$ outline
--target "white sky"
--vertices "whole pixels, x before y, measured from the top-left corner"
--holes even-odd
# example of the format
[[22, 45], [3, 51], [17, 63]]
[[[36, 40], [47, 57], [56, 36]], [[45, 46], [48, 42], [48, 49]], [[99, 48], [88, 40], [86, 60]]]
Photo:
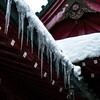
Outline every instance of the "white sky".
[[29, 5], [34, 12], [40, 12], [42, 10], [41, 7], [42, 5], [46, 5], [47, 4], [47, 0], [25, 0], [26, 3], [29, 4]]

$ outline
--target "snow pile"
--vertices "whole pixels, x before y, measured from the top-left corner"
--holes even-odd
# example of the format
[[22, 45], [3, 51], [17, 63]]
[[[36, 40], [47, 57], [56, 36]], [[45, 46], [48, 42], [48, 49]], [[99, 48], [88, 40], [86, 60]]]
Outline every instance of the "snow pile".
[[[64, 72], [64, 81], [66, 85], [67, 79], [67, 75], [68, 77], [73, 68], [74, 69], [74, 73], [77, 77], [79, 77], [77, 76], [81, 74], [81, 68], [78, 66], [74, 66], [65, 54], [61, 52], [61, 49], [57, 46], [56, 42], [52, 36], [48, 31], [43, 24], [35, 14], [30, 8], [24, 1], [25, 0], [13, 0], [15, 2], [16, 4], [17, 9], [19, 13], [19, 31], [18, 35], [20, 39], [21, 37], [21, 50], [23, 45], [24, 28], [24, 22], [25, 16], [28, 20], [29, 25], [27, 27], [27, 40], [28, 42], [28, 38], [29, 34], [31, 38], [31, 43], [32, 53], [33, 51], [33, 29], [36, 28], [38, 36], [38, 54], [41, 59], [41, 77], [43, 77], [43, 55], [45, 49], [46, 51], [47, 55], [50, 65], [50, 69], [51, 79], [52, 81], [52, 62], [55, 62], [57, 74], [58, 78], [59, 76], [59, 70], [60, 66], [59, 65], [61, 64], [63, 72]], [[6, 21], [9, 20], [10, 20], [10, 16], [7, 15], [10, 15], [10, 11], [9, 9], [11, 8], [11, 3], [10, 2], [13, 1], [11, 0], [8, 0], [6, 17]], [[9, 23], [8, 23], [4, 26], [8, 28]], [[55, 57], [54, 58], [54, 59], [51, 58]], [[10, 3], [10, 4], [9, 6], [9, 2]], [[7, 31], [6, 32], [7, 34]]]
[[72, 63], [78, 62], [83, 60], [87, 58], [91, 58], [100, 56], [100, 33], [96, 33], [94, 34], [85, 35], [69, 38], [68, 38], [56, 41], [56, 42], [62, 50], [69, 58]]

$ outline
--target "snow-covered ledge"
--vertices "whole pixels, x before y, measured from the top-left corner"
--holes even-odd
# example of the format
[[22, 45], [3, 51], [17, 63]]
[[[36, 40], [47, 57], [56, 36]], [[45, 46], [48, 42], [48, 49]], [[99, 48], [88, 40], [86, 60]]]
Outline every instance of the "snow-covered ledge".
[[[61, 51], [61, 50], [52, 36], [48, 31], [43, 24], [35, 14], [25, 2], [24, 0], [13, 0], [16, 4], [17, 10], [19, 13], [19, 29], [18, 38], [21, 38], [21, 50], [23, 45], [24, 28], [23, 25], [24, 27], [24, 18], [27, 17], [29, 25], [27, 27], [27, 38], [30, 34], [31, 40], [31, 44], [32, 50], [33, 52], [33, 33], [34, 35], [33, 29], [36, 28], [38, 35], [38, 55], [41, 56], [41, 78], [43, 75], [43, 55], [45, 47], [46, 47], [46, 50], [49, 62], [50, 62], [50, 68], [51, 80], [52, 78], [52, 62], [55, 62], [57, 73], [58, 78], [59, 76], [59, 62], [61, 62], [61, 66], [63, 66], [64, 74], [64, 81], [66, 85], [67, 80], [67, 76], [69, 75], [71, 70], [74, 69], [74, 73], [77, 78], [81, 73], [81, 68], [78, 66], [73, 65], [67, 55], [62, 52]], [[6, 17], [5, 33], [7, 33], [9, 25], [10, 17], [10, 12], [11, 8], [12, 0], [8, 0], [7, 6]], [[55, 57], [54, 58], [54, 59], [51, 58]], [[27, 39], [28, 41], [28, 38]]]
[[87, 58], [91, 58], [100, 56], [100, 33], [95, 33], [93, 34], [83, 35], [75, 37], [68, 38], [60, 40], [57, 40], [56, 42], [62, 50], [69, 58], [72, 63], [75, 63], [83, 60]]

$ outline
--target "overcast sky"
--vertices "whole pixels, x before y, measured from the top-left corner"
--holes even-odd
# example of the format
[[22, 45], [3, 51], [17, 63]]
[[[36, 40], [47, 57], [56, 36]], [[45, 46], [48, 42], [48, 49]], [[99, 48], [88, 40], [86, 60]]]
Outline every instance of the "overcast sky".
[[27, 4], [29, 4], [31, 8], [31, 10], [32, 8], [34, 12], [40, 12], [41, 10], [41, 5], [46, 5], [47, 4], [47, 0], [25, 0]]

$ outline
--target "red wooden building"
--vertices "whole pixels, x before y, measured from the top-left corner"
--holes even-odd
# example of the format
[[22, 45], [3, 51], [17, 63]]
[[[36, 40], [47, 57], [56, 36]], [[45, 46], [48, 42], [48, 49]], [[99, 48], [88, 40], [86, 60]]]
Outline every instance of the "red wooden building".
[[[24, 37], [23, 49], [21, 51], [20, 49], [20, 42], [21, 40], [17, 38], [18, 32], [18, 13], [14, 2], [12, 3], [11, 18], [8, 34], [4, 33], [5, 26], [5, 22], [6, 2], [1, 0], [0, 1], [0, 99], [3, 100], [34, 100], [32, 99], [39, 100], [56, 100], [54, 99], [63, 100], [99, 100], [100, 96], [100, 64], [100, 57], [88, 58], [87, 58], [82, 61], [73, 64], [78, 65], [80, 65], [82, 69], [82, 75], [84, 78], [80, 81], [75, 77], [74, 76], [74, 81], [73, 85], [74, 85], [75, 98], [72, 98], [74, 97], [68, 99], [69, 93], [69, 88], [65, 88], [62, 75], [58, 80], [57, 77], [55, 67], [53, 69], [53, 78], [51, 82], [50, 78], [50, 71], [49, 66], [50, 66], [47, 61], [47, 58], [45, 56], [43, 66], [44, 66], [43, 73], [43, 77], [41, 80], [41, 61], [38, 57], [37, 43], [38, 42], [34, 43], [34, 51], [32, 55], [31, 49], [31, 45], [26, 45], [27, 38], [25, 34]], [[39, 13], [37, 13], [37, 14], [46, 27], [50, 32], [54, 38], [56, 40], [65, 39], [63, 38], [73, 37], [85, 34], [89, 34], [97, 32], [100, 32], [100, 1], [98, 0], [48, 0], [48, 4], [44, 7], [43, 5], [43, 10]], [[25, 19], [25, 27], [27, 26], [27, 19]], [[94, 60], [98, 61], [95, 65]], [[84, 68], [83, 63], [87, 64]], [[26, 27], [25, 29], [24, 27], [25, 33], [26, 31]], [[37, 41], [36, 38], [35, 36], [35, 40]]]

